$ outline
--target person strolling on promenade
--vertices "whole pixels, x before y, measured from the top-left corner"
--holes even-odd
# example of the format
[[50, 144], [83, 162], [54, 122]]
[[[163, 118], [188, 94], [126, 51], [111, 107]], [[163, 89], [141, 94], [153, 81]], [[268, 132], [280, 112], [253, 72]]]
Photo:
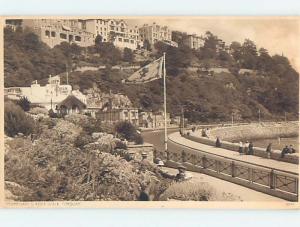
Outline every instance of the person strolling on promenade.
[[221, 142], [219, 137], [217, 137], [216, 142], [216, 147], [221, 147]]
[[241, 156], [243, 153], [243, 142], [241, 141], [240, 140], [239, 145], [238, 151]]
[[251, 142], [250, 141], [248, 148], [249, 149], [248, 153], [249, 155], [253, 155], [254, 153], [253, 143]]
[[271, 157], [272, 147], [272, 143], [269, 143], [269, 144], [266, 149], [267, 154], [267, 158], [270, 159]]
[[244, 154], [248, 155], [249, 146], [249, 142], [247, 140], [246, 143], [244, 145]]
[[289, 149], [287, 145], [286, 144], [285, 149], [284, 147], [281, 153], [281, 158], [284, 158], [285, 154], [289, 153]]

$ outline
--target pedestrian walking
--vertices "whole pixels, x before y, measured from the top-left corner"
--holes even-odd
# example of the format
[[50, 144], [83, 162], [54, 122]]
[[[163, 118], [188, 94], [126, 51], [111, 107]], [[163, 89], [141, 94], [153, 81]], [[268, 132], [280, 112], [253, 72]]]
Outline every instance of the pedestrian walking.
[[266, 149], [267, 154], [267, 158], [270, 159], [271, 157], [272, 147], [272, 143], [269, 143], [269, 144]]
[[221, 147], [221, 142], [219, 137], [217, 137], [216, 142], [216, 147]]
[[284, 147], [281, 153], [281, 158], [284, 158], [286, 154], [290, 153], [289, 152], [289, 148], [286, 144], [285, 149]]
[[243, 142], [241, 141], [240, 140], [239, 145], [238, 151], [241, 156], [243, 153]]
[[249, 146], [249, 142], [247, 140], [246, 143], [244, 145], [244, 154], [248, 155]]
[[249, 155], [253, 155], [254, 153], [253, 143], [251, 142], [250, 142], [248, 147], [249, 151], [248, 150]]

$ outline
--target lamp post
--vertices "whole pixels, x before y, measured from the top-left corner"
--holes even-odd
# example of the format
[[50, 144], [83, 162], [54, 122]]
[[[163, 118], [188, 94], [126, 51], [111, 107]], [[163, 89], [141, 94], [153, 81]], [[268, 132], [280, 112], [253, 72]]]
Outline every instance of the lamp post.
[[259, 108], [258, 111], [258, 116], [259, 120], [258, 118], [260, 124], [261, 122], [261, 112]]

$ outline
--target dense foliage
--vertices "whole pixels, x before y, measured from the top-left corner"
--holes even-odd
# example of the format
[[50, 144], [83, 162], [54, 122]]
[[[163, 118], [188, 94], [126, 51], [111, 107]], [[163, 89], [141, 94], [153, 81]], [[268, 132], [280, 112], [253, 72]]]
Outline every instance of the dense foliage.
[[142, 136], [138, 133], [136, 128], [131, 123], [127, 121], [125, 121], [117, 123], [115, 127], [115, 131], [120, 138], [135, 142], [137, 144], [142, 144], [143, 142], [143, 140]]
[[35, 132], [37, 126], [33, 119], [25, 113], [21, 107], [16, 105], [15, 104], [11, 102], [7, 102], [4, 106], [4, 127], [5, 133], [9, 136], [14, 136], [20, 133], [25, 134], [23, 135], [28, 135]]
[[[271, 56], [265, 48], [258, 49], [253, 41], [246, 39], [243, 43], [233, 42], [229, 45], [231, 54], [219, 49], [219, 37], [208, 31], [205, 35], [204, 46], [198, 50], [193, 50], [184, 45], [185, 33], [175, 32], [175, 38], [179, 45], [178, 49], [161, 42], [155, 44], [147, 62], [138, 62], [142, 65], [151, 62], [151, 59], [161, 57], [164, 51], [166, 55], [167, 81], [167, 107], [172, 116], [179, 115], [183, 104], [185, 116], [192, 122], [203, 121], [230, 121], [233, 113], [235, 120], [254, 120], [258, 118], [258, 109], [260, 109], [262, 119], [283, 119], [286, 112], [288, 119], [298, 119], [298, 84], [299, 74], [293, 68], [285, 56], [277, 55]], [[5, 56], [5, 86], [24, 86], [36, 79], [43, 81], [51, 74], [61, 73], [62, 81], [65, 82], [66, 74], [61, 72], [69, 71], [69, 81], [71, 85], [82, 90], [97, 86], [104, 92], [122, 93], [128, 96], [134, 105], [144, 110], [156, 111], [162, 108], [163, 98], [162, 80], [158, 80], [142, 85], [132, 85], [122, 84], [121, 80], [126, 78], [133, 73], [133, 70], [124, 70], [112, 69], [112, 65], [132, 64], [134, 60], [132, 51], [126, 48], [122, 51], [116, 48], [112, 43], [102, 42], [101, 35], [96, 38], [95, 45], [84, 49], [74, 44], [63, 43], [51, 49], [39, 41], [36, 35], [30, 31], [18, 29], [14, 32], [6, 27], [4, 34]], [[70, 70], [84, 64], [97, 66], [106, 64], [106, 69], [95, 71], [74, 72]], [[212, 73], [208, 74], [209, 69], [216, 67], [226, 68], [230, 72]], [[239, 74], [239, 69], [251, 69], [253, 73]], [[199, 68], [193, 71], [192, 67]]]

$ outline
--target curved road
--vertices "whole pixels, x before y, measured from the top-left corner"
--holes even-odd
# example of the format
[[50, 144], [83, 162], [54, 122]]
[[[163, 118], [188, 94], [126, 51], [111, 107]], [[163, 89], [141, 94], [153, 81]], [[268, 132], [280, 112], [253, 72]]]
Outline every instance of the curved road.
[[[199, 180], [202, 182], [206, 182], [216, 188], [222, 188], [224, 192], [228, 193], [232, 193], [240, 197], [244, 201], [285, 201], [281, 199], [270, 195], [268, 195], [248, 188], [226, 181], [207, 175], [199, 173], [192, 172], [193, 178], [195, 181]], [[164, 130], [156, 130], [154, 131], [141, 132], [145, 142], [153, 144], [155, 148], [159, 151], [164, 151]], [[180, 151], [184, 148], [179, 145], [168, 141], [168, 148], [171, 150], [176, 150]], [[178, 129], [169, 129], [167, 134], [170, 134], [178, 131]], [[169, 169], [168, 172], [178, 172], [174, 169]]]

